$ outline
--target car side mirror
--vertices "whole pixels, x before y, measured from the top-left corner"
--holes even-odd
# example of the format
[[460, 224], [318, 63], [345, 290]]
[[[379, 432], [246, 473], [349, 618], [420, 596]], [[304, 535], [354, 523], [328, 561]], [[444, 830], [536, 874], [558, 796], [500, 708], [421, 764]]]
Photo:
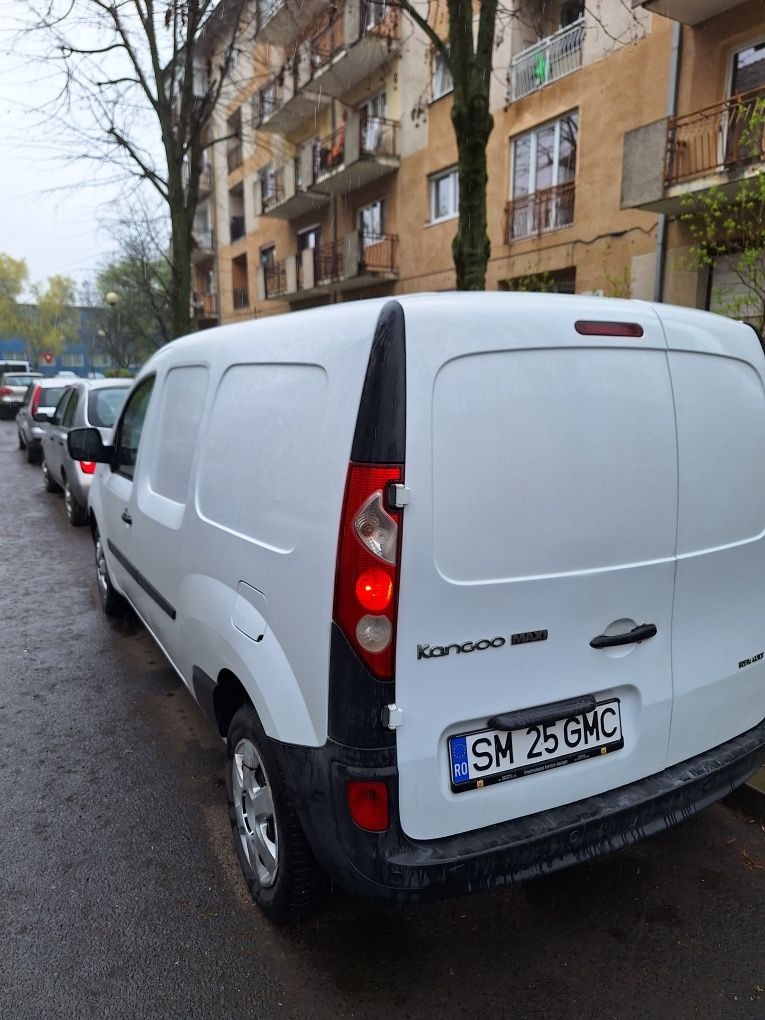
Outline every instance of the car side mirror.
[[53, 420], [53, 415], [49, 413], [43, 412], [36, 412], [33, 417], [36, 422], [40, 422], [51, 423]]
[[99, 463], [111, 463], [114, 447], [103, 443], [100, 432], [94, 427], [71, 429], [67, 436], [67, 446], [70, 456], [75, 460]]

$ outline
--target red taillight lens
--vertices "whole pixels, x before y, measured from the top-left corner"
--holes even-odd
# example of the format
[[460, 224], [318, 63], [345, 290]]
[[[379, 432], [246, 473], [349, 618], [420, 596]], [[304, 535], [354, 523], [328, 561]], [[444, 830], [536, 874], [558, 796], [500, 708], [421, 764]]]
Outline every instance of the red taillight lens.
[[386, 505], [385, 494], [390, 483], [402, 481], [402, 467], [398, 465], [365, 465], [350, 463], [340, 530], [334, 613], [334, 618], [366, 665], [379, 679], [392, 679], [393, 673], [398, 576], [398, 550], [400, 542], [400, 513]]
[[33, 417], [37, 413], [40, 401], [41, 393], [41, 387], [37, 386], [34, 392], [30, 408], [30, 412]]
[[86, 474], [91, 475], [95, 473], [96, 467], [96, 462], [80, 461], [79, 464], [82, 471]]
[[7, 396], [11, 396], [13, 392], [11, 388], [7, 386], [2, 386], [0, 389], [0, 397]]
[[384, 610], [390, 605], [393, 595], [393, 581], [391, 577], [385, 570], [379, 569], [367, 570], [360, 575], [356, 582], [356, 595], [359, 602], [365, 609], [379, 612]]
[[384, 831], [388, 828], [389, 822], [388, 790], [386, 783], [379, 781], [347, 781], [347, 801], [352, 819], [359, 827], [367, 831], [376, 832]]

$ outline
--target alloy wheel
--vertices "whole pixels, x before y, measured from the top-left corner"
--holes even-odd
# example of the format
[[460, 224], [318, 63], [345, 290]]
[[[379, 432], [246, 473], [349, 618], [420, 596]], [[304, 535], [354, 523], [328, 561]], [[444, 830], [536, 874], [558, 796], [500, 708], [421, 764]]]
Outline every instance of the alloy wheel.
[[242, 738], [237, 745], [232, 760], [232, 788], [239, 835], [244, 853], [261, 886], [269, 887], [276, 881], [279, 864], [279, 845], [278, 832], [271, 788], [262, 760], [254, 743], [246, 738]]

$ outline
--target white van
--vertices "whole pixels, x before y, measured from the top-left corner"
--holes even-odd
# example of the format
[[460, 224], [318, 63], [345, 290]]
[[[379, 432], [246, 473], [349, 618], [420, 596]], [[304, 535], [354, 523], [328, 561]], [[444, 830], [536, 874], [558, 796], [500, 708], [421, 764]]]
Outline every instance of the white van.
[[702, 312], [636, 302], [540, 295], [441, 294], [351, 303], [205, 331], [167, 345], [142, 369], [119, 419], [111, 447], [93, 430], [72, 430], [68, 440], [74, 458], [99, 462], [89, 501], [101, 596], [108, 614], [128, 600], [227, 743], [227, 787], [235, 846], [253, 897], [272, 919], [288, 921], [313, 909], [326, 881], [400, 902], [502, 885], [586, 859], [663, 829], [732, 790], [757, 769], [765, 754], [765, 357], [752, 328]]

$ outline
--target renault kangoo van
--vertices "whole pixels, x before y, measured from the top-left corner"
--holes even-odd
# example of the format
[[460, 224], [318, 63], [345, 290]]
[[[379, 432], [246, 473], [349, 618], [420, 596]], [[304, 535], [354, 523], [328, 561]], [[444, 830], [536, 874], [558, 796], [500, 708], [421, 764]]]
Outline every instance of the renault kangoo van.
[[411, 901], [511, 883], [583, 860], [663, 829], [736, 788], [764, 761], [765, 741], [765, 354], [750, 326], [694, 310], [594, 298], [495, 294], [441, 294], [349, 303], [205, 331], [164, 346], [141, 370], [107, 447], [96, 430], [73, 430], [68, 439], [74, 458], [99, 462], [89, 500], [100, 595], [107, 614], [132, 605], [226, 743], [228, 800], [235, 847], [253, 898], [274, 920], [291, 920], [314, 909], [328, 881], [369, 895]]

